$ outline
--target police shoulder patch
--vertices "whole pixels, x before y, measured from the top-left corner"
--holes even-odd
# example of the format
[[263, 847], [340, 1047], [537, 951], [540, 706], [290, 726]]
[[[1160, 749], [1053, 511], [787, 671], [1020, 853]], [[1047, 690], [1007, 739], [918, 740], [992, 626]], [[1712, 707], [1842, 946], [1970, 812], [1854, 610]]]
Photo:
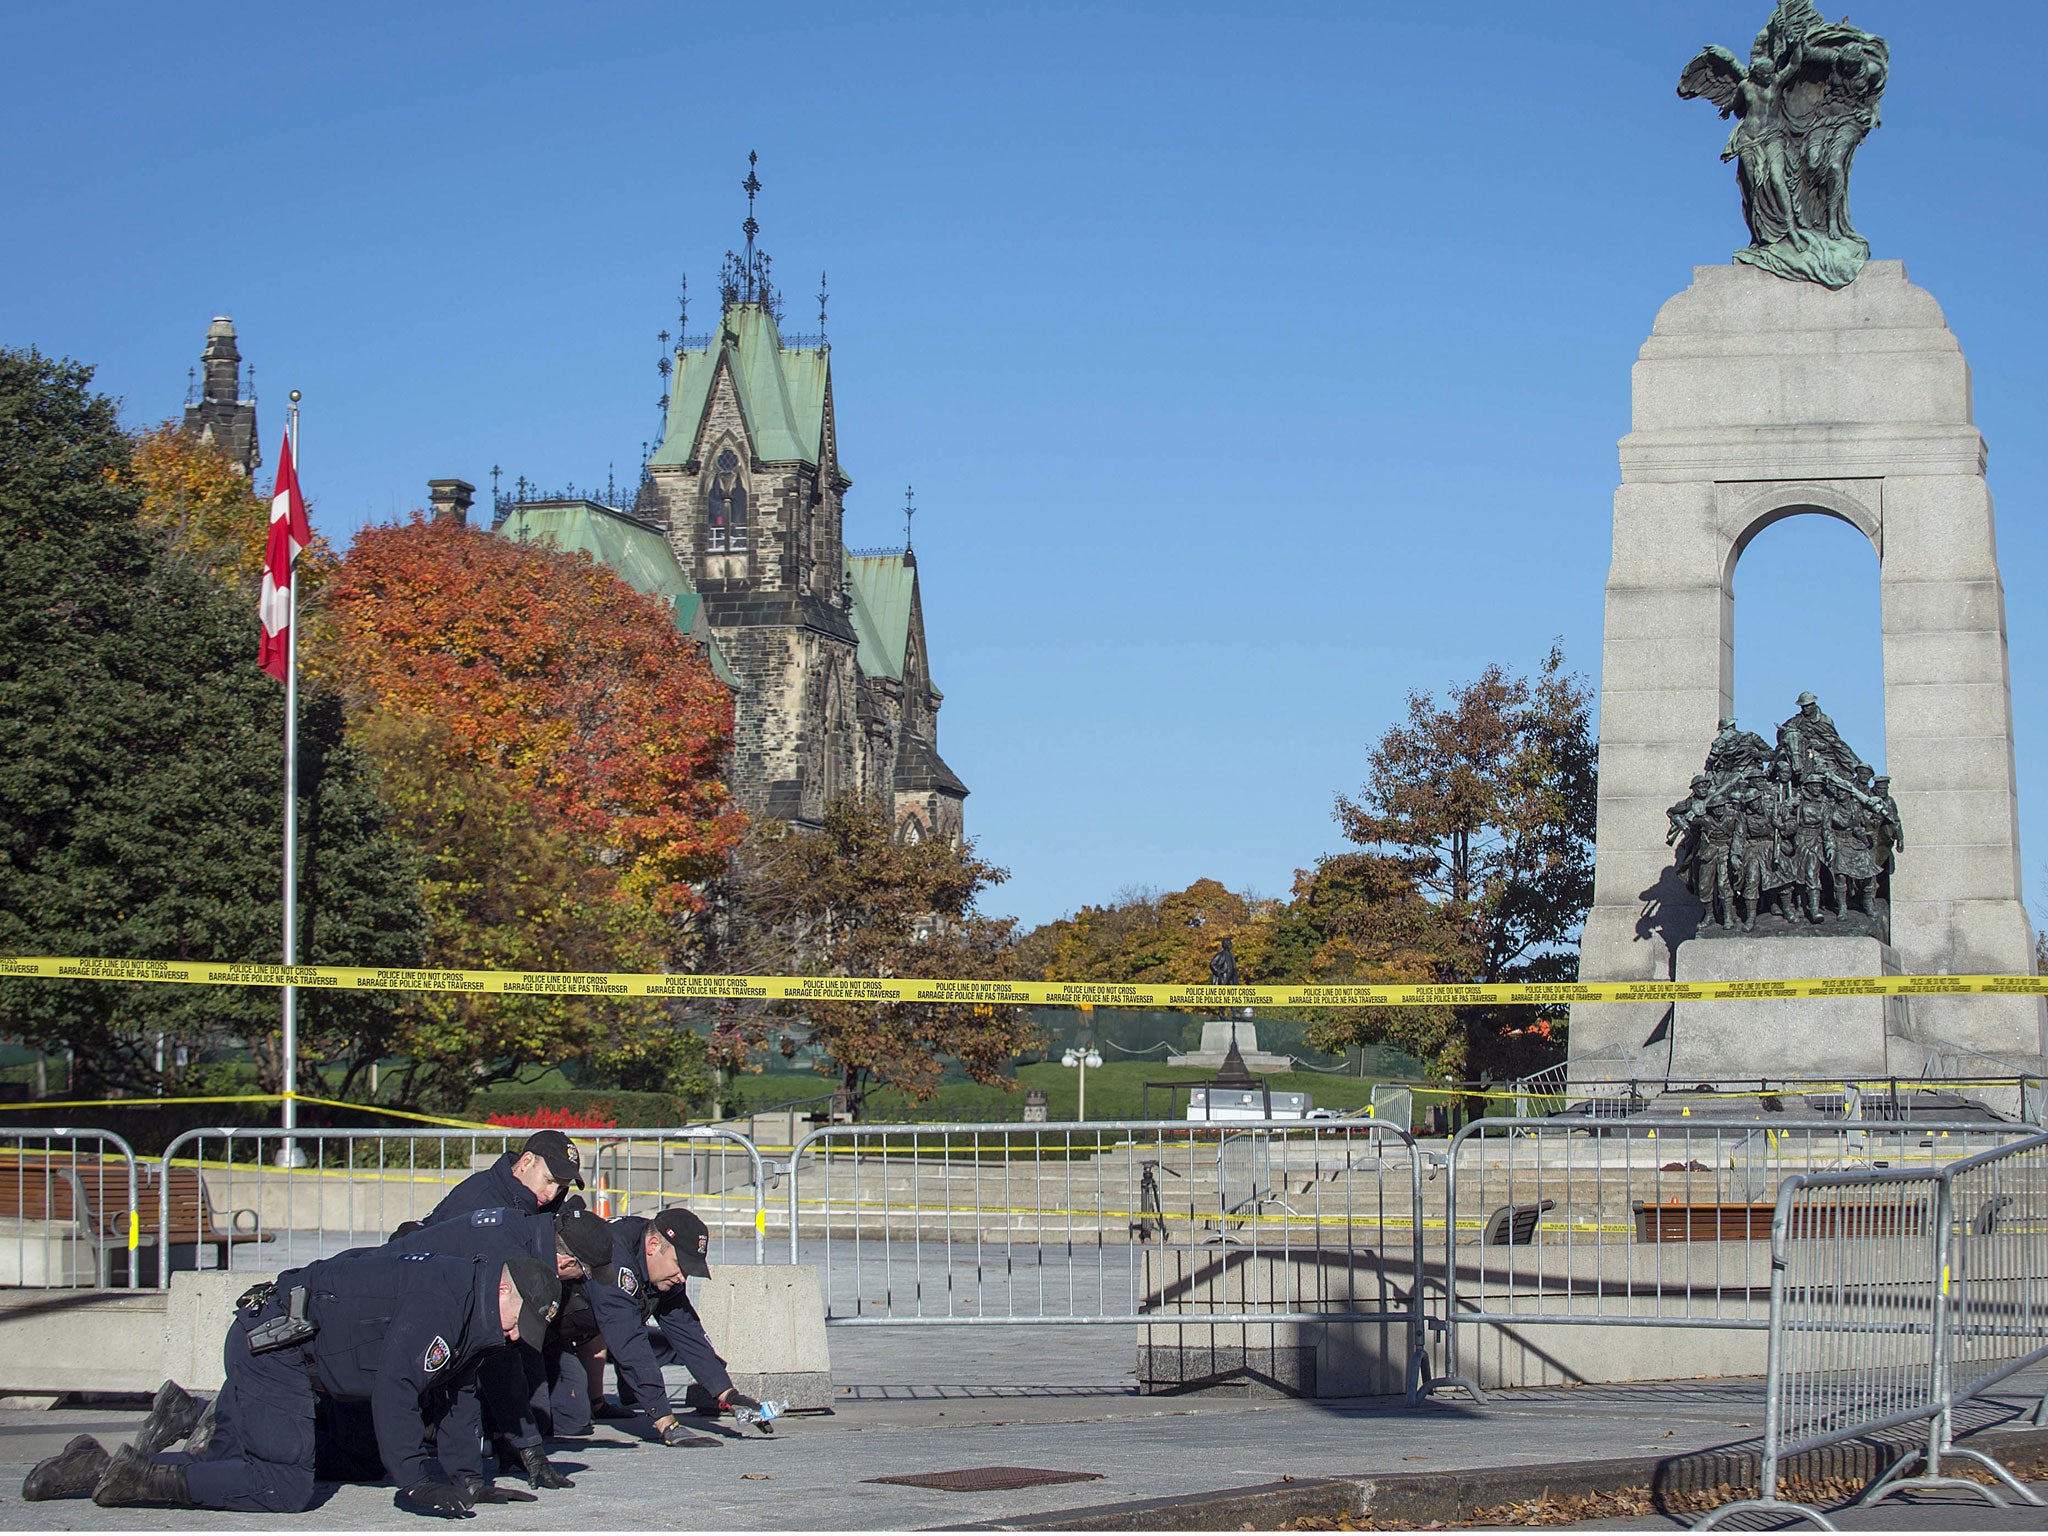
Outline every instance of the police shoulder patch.
[[448, 1364], [452, 1352], [445, 1338], [437, 1335], [430, 1343], [424, 1355], [423, 1363], [425, 1370], [429, 1373], [437, 1372]]
[[617, 1284], [622, 1291], [629, 1295], [637, 1294], [640, 1283], [637, 1276], [630, 1266], [621, 1265], [618, 1271]]
[[502, 1223], [502, 1212], [496, 1208], [483, 1208], [471, 1213], [471, 1224], [479, 1226], [494, 1226]]

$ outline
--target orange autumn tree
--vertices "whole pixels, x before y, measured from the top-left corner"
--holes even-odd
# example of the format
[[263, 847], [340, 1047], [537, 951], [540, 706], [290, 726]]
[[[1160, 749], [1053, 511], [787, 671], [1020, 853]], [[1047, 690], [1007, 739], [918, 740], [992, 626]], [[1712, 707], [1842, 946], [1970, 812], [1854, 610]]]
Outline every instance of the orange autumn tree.
[[[140, 521], [162, 531], [173, 551], [202, 566], [222, 582], [254, 592], [260, 584], [270, 513], [266, 492], [272, 477], [266, 473], [253, 485], [217, 443], [193, 437], [178, 424], [168, 420], [138, 436], [122, 478], [141, 492]], [[301, 604], [316, 609], [339, 563], [326, 539], [317, 535], [295, 566]]]
[[[732, 733], [732, 699], [665, 608], [588, 559], [416, 515], [403, 524], [365, 528], [354, 541], [328, 597], [335, 641], [327, 664], [353, 704], [357, 739], [379, 764], [393, 827], [421, 852], [430, 964], [453, 968], [644, 970], [674, 968], [696, 944], [690, 919], [704, 907], [699, 884], [719, 874], [746, 826], [717, 773]], [[578, 1056], [632, 1086], [661, 1086], [688, 1096], [702, 1079], [702, 1043], [680, 1031], [661, 1002], [548, 997], [429, 995], [411, 997], [394, 1048], [410, 1060], [403, 1096], [458, 1105], [482, 1081]]]
[[663, 914], [692, 914], [702, 906], [694, 885], [719, 873], [746, 825], [717, 771], [733, 730], [733, 701], [661, 602], [641, 595], [588, 556], [502, 539], [452, 520], [429, 520], [416, 512], [405, 524], [367, 527], [356, 536], [329, 597], [337, 638], [336, 673], [353, 698], [432, 717], [445, 727], [451, 753], [496, 771], [515, 792], [595, 847], [618, 872], [619, 893]]

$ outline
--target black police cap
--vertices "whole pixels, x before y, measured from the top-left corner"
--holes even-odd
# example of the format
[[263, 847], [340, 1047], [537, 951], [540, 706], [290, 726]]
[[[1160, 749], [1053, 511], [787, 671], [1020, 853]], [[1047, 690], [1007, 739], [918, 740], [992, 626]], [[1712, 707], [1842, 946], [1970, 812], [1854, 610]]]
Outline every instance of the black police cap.
[[540, 1157], [557, 1181], [580, 1188], [585, 1187], [580, 1168], [580, 1159], [577, 1150], [564, 1133], [558, 1130], [547, 1129], [535, 1132], [525, 1143], [522, 1151]]
[[673, 1247], [683, 1274], [709, 1278], [710, 1273], [707, 1259], [708, 1245], [708, 1229], [701, 1219], [685, 1208], [673, 1207], [662, 1211], [652, 1219], [652, 1225]]
[[558, 1315], [562, 1291], [560, 1281], [553, 1267], [529, 1256], [522, 1255], [507, 1262], [505, 1268], [520, 1298], [518, 1333], [520, 1342], [537, 1350], [542, 1347], [548, 1326]]
[[571, 1196], [571, 1202], [556, 1214], [555, 1223], [558, 1246], [580, 1262], [587, 1271], [594, 1272], [611, 1262], [613, 1247], [610, 1224], [603, 1218]]

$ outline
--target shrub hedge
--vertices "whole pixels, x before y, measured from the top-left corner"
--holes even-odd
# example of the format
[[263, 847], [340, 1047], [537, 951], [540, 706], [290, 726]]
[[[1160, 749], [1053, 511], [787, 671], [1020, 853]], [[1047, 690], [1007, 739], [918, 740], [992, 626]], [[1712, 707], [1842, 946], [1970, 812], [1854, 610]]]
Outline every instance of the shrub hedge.
[[678, 1127], [687, 1122], [687, 1103], [671, 1094], [613, 1089], [582, 1090], [563, 1087], [526, 1089], [505, 1087], [489, 1089], [476, 1095], [470, 1103], [468, 1118], [489, 1122], [493, 1116], [518, 1118], [521, 1124], [530, 1120], [535, 1127], [546, 1124], [646, 1128]]

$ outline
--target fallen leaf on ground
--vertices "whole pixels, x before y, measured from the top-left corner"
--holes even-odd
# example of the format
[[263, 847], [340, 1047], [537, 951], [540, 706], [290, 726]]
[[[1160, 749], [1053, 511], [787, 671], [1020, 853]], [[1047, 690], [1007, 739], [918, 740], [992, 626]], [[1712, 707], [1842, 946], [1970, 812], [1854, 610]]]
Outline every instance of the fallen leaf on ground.
[[772, 1474], [767, 1474], [752, 1473], [748, 1474], [740, 1474], [741, 1480], [772, 1480]]

